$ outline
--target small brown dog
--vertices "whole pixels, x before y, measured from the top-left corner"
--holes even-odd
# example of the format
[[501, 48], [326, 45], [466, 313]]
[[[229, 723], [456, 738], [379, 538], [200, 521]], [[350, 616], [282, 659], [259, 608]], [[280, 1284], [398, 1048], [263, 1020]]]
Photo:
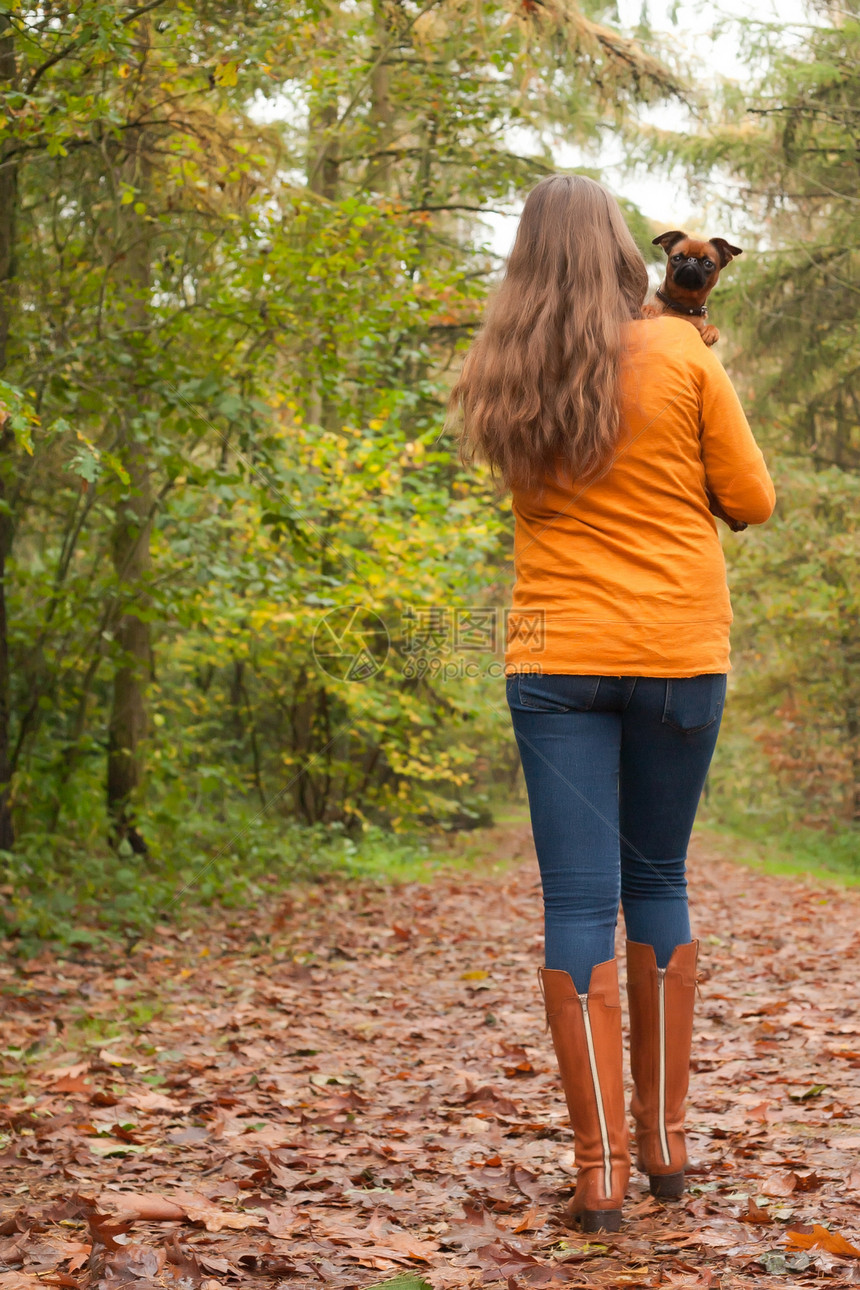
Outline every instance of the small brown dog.
[[666, 275], [654, 298], [642, 308], [642, 318], [653, 318], [666, 314], [673, 314], [687, 320], [697, 327], [705, 344], [711, 347], [719, 338], [719, 330], [708, 322], [707, 298], [718, 279], [721, 270], [735, 257], [743, 253], [741, 248], [735, 247], [720, 237], [701, 242], [691, 238], [683, 231], [673, 230], [662, 234], [653, 240], [653, 244], [662, 246], [668, 257]]
[[[707, 321], [708, 311], [706, 301], [723, 268], [735, 257], [742, 254], [742, 249], [731, 245], [723, 238], [713, 238], [708, 241], [696, 241], [680, 230], [672, 230], [654, 238], [653, 245], [663, 246], [668, 258], [666, 275], [654, 299], [642, 308], [642, 318], [655, 318], [665, 314], [673, 314], [690, 322], [697, 327], [705, 344], [711, 347], [719, 338], [719, 330]], [[735, 532], [743, 531], [748, 525], [729, 516], [710, 492], [708, 498], [711, 513], [722, 520]]]

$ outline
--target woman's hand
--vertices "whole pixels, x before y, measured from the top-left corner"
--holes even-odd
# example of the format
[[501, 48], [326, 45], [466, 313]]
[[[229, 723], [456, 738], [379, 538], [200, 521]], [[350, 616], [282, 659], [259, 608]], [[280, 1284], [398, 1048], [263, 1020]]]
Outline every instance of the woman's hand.
[[744, 530], [748, 527], [747, 523], [735, 519], [726, 513], [716, 498], [711, 492], [707, 494], [710, 512], [717, 518], [723, 520], [733, 532], [739, 532]]

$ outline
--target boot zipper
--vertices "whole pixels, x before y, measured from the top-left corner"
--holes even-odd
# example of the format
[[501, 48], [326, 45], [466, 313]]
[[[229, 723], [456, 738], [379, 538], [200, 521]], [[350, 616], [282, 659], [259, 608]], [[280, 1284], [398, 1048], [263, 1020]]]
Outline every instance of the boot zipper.
[[666, 968], [657, 970], [658, 1003], [659, 1057], [658, 1090], [658, 1129], [664, 1165], [669, 1166], [671, 1161], [666, 1125], [666, 1028], [665, 1005], [665, 980]]
[[610, 1145], [604, 1109], [588, 1008], [588, 995], [579, 995], [582, 1009], [588, 1055], [596, 1101], [604, 1163], [604, 1193], [606, 1198], [610, 1198], [612, 1190], [611, 1157]]

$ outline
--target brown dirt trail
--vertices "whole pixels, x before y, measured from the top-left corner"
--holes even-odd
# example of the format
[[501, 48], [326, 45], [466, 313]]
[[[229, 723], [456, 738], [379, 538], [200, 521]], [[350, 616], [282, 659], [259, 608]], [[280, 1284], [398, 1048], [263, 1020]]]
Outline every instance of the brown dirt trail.
[[0, 1288], [198, 1286], [364, 1287], [410, 1272], [436, 1287], [613, 1286], [753, 1287], [860, 1284], [860, 1020], [857, 986], [860, 892], [777, 878], [729, 863], [697, 844], [690, 864], [694, 927], [703, 945], [690, 1107], [691, 1191], [683, 1203], [660, 1206], [634, 1172], [623, 1232], [589, 1241], [560, 1224], [560, 1205], [573, 1186], [573, 1152], [535, 977], [541, 951], [540, 898], [527, 828], [488, 833], [488, 849], [518, 857], [496, 872], [442, 873], [430, 883], [393, 886], [338, 882], [304, 888], [269, 908], [216, 917], [193, 933], [165, 927], [127, 959], [77, 962], [50, 957], [3, 966], [0, 976], [7, 1069], [0, 1233]]

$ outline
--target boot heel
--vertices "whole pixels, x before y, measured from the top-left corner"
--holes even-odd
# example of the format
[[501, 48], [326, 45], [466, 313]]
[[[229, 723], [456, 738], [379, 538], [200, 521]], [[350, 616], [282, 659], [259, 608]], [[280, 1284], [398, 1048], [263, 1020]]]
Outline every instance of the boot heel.
[[620, 1230], [622, 1223], [622, 1210], [616, 1209], [608, 1210], [584, 1210], [580, 1216], [579, 1224], [583, 1232], [592, 1233], [601, 1231], [616, 1232]]
[[659, 1199], [677, 1199], [683, 1196], [685, 1188], [685, 1176], [683, 1170], [676, 1173], [665, 1175], [649, 1175], [650, 1191], [652, 1196]]

